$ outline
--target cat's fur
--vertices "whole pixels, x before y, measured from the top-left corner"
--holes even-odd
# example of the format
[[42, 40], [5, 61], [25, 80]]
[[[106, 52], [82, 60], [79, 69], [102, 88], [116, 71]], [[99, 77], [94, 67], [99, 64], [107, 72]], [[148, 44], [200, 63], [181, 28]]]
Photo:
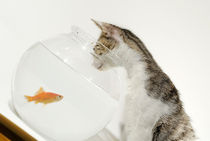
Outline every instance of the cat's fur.
[[105, 70], [116, 66], [120, 66], [126, 68], [128, 79], [128, 93], [125, 98], [124, 112], [123, 117], [123, 122], [121, 126], [121, 141], [191, 141], [195, 140], [194, 130], [193, 130], [189, 119], [182, 106], [182, 102], [179, 97], [179, 93], [169, 78], [156, 63], [153, 57], [139, 38], [130, 31], [111, 24], [101, 22], [97, 22], [93, 20], [97, 26], [101, 29], [102, 32], [95, 47], [94, 46], [95, 57], [94, 66], [100, 70]]

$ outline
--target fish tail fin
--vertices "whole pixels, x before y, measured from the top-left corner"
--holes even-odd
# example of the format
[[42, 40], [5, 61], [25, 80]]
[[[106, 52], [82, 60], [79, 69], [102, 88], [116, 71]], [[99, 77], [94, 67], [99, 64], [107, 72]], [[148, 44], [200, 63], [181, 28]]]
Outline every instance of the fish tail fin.
[[24, 96], [28, 101], [29, 102], [33, 101], [33, 97], [25, 95]]

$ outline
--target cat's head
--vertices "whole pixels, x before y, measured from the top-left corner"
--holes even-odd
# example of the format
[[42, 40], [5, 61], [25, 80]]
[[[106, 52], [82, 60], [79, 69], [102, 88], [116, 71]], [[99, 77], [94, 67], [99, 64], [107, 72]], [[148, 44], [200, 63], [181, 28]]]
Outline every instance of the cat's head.
[[93, 49], [94, 51], [94, 55], [93, 53], [94, 59], [93, 65], [98, 69], [101, 70], [106, 70], [108, 69], [119, 65], [116, 61], [116, 57], [118, 57], [113, 54], [113, 50], [115, 50], [120, 47], [120, 45], [123, 40], [122, 29], [114, 25], [102, 22], [98, 22], [94, 20], [92, 20], [101, 31], [101, 33], [96, 44]]

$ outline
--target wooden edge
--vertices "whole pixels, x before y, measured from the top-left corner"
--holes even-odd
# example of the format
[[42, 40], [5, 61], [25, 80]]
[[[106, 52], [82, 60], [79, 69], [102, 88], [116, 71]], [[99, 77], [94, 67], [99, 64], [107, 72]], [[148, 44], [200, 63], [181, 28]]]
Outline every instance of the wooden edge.
[[1, 133], [0, 134], [0, 140], [3, 141], [12, 141], [9, 139]]
[[2, 124], [9, 129], [19, 136], [23, 139], [27, 141], [38, 141], [26, 132], [11, 121], [1, 114], [0, 115], [0, 123]]

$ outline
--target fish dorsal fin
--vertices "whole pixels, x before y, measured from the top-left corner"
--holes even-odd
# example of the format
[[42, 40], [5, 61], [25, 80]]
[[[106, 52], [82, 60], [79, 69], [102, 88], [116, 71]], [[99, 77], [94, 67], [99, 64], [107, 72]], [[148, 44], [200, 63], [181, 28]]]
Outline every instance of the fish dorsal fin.
[[43, 92], [44, 92], [43, 87], [40, 87], [40, 88], [36, 93], [35, 95], [37, 95]]

